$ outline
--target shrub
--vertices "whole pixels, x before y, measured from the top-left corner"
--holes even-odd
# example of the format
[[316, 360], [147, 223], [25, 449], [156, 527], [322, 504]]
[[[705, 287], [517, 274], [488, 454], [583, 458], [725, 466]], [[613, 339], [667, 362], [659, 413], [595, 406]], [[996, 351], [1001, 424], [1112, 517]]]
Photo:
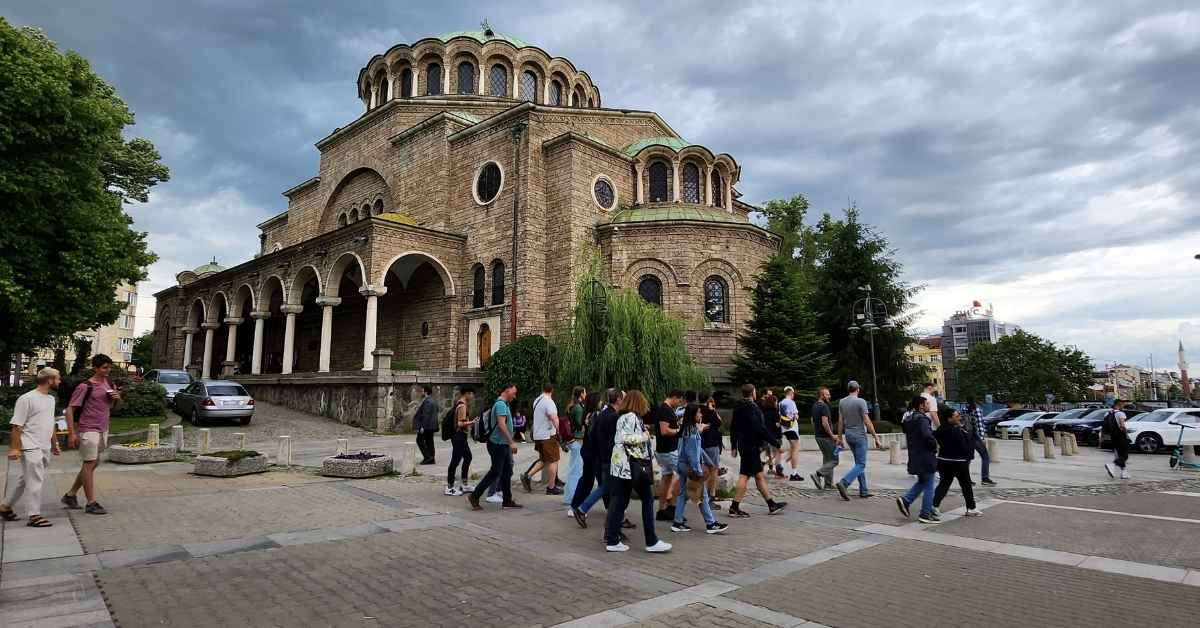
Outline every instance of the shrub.
[[36, 383], [29, 382], [16, 386], [0, 386], [0, 406], [5, 406], [11, 409], [15, 404], [17, 398], [36, 387]]
[[523, 403], [527, 403], [539, 394], [544, 384], [553, 381], [553, 372], [550, 345], [544, 337], [537, 335], [531, 335], [522, 337], [498, 350], [486, 363], [484, 369], [485, 374], [486, 400], [491, 401], [498, 395], [501, 386], [507, 383], [516, 384], [519, 396], [513, 401], [514, 410]]
[[120, 417], [165, 416], [166, 405], [165, 400], [166, 391], [164, 387], [156, 383], [142, 382], [121, 387], [124, 402], [121, 406], [113, 415]]
[[231, 465], [240, 460], [253, 457], [261, 456], [262, 454], [254, 450], [224, 450], [201, 455], [209, 457], [226, 458], [227, 464]]

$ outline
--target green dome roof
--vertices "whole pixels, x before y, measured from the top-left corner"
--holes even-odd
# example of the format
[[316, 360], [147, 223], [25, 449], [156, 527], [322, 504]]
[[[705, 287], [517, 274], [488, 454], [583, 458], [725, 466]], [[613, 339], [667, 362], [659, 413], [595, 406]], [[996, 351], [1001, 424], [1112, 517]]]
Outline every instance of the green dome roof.
[[673, 137], [652, 137], [639, 140], [629, 145], [624, 152], [631, 157], [636, 156], [640, 151], [649, 146], [654, 145], [661, 145], [676, 151], [680, 150], [691, 145], [690, 143], [682, 139]]
[[471, 38], [480, 43], [485, 43], [491, 40], [500, 40], [505, 41], [518, 48], [530, 46], [530, 44], [518, 38], [493, 31], [476, 30], [458, 31], [445, 33], [436, 37], [445, 43], [456, 37], [466, 37]]
[[215, 256], [211, 262], [207, 263], [195, 268], [193, 272], [197, 275], [202, 275], [223, 272], [225, 268], [217, 263]]
[[744, 224], [750, 224], [739, 214], [731, 213], [721, 208], [710, 207], [701, 205], [673, 203], [664, 203], [646, 205], [620, 210], [614, 213], [608, 224], [625, 224], [664, 221], [693, 221], [719, 223]]

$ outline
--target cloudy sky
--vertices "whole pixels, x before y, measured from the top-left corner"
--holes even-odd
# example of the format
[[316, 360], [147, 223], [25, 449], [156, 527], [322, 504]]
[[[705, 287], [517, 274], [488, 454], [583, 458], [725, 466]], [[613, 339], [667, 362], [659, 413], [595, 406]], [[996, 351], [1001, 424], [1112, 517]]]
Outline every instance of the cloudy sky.
[[369, 58], [395, 44], [449, 31], [472, 29], [486, 16], [495, 29], [534, 43], [586, 70], [603, 90], [605, 106], [656, 110], [687, 139], [736, 156], [744, 171], [739, 189], [751, 203], [803, 192], [819, 211], [838, 211], [851, 199], [892, 242], [911, 282], [927, 286], [918, 299], [920, 327], [939, 330], [942, 318], [977, 299], [994, 305], [997, 315], [1060, 343], [1077, 344], [1097, 361], [1172, 364], [1180, 335], [1200, 360], [1200, 314], [1197, 309], [1200, 237], [1200, 10], [1194, 1], [1090, 2], [608, 2], [592, 5], [563, 2], [226, 2], [64, 1], [35, 3], [0, 0], [0, 15], [17, 24], [40, 26], [60, 45], [87, 56], [138, 115], [134, 133], [154, 140], [173, 176], [130, 212], [160, 258], [140, 290], [147, 295], [171, 284], [175, 273], [215, 257], [226, 265], [246, 260], [257, 248], [256, 223], [287, 208], [280, 192], [316, 174], [318, 139], [361, 114], [354, 79]]

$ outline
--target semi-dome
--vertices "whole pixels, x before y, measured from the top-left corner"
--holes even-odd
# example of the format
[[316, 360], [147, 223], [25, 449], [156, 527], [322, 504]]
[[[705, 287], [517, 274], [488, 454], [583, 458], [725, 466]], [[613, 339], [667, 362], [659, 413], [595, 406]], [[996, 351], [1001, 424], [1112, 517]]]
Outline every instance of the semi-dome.
[[215, 255], [211, 261], [195, 268], [193, 272], [199, 277], [224, 271], [226, 268], [218, 264]]

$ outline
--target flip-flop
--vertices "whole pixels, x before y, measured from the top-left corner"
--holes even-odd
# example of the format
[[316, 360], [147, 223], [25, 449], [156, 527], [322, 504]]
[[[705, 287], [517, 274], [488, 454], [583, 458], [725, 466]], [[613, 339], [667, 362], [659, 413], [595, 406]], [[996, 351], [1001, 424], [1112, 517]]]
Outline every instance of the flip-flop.
[[51, 527], [53, 524], [43, 516], [39, 515], [30, 516], [27, 526], [38, 528]]

